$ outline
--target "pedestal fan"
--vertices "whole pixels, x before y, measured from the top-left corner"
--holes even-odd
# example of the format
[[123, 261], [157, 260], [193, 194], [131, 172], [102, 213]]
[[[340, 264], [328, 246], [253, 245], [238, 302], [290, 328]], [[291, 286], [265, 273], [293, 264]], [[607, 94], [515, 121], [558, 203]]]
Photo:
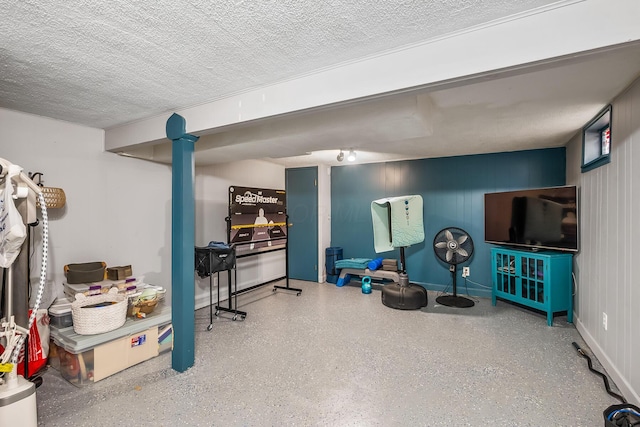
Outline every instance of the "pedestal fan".
[[457, 295], [456, 283], [457, 275], [457, 265], [465, 262], [472, 256], [474, 248], [473, 241], [466, 231], [455, 227], [448, 227], [438, 232], [434, 239], [433, 245], [436, 256], [442, 261], [449, 264], [453, 282], [453, 295], [443, 295], [436, 298], [436, 302], [443, 305], [451, 307], [466, 308], [474, 306], [474, 302], [467, 298]]

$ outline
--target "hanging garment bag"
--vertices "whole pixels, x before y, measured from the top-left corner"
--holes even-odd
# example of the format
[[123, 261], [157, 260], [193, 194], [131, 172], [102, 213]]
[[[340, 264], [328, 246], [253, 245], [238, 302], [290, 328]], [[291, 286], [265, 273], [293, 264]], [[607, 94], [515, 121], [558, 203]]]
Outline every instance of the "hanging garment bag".
[[0, 196], [0, 267], [5, 268], [9, 268], [20, 252], [23, 243], [26, 237], [26, 227], [22, 220], [21, 216], [16, 207], [13, 200], [13, 195], [12, 174], [9, 173], [5, 178], [5, 183], [4, 188], [0, 188], [1, 195]]

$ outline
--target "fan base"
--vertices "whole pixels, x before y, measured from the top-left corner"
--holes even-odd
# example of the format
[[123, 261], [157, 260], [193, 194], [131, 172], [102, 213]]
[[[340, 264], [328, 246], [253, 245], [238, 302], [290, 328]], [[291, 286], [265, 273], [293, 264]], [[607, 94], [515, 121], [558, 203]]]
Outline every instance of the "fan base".
[[440, 296], [436, 298], [436, 302], [442, 305], [450, 307], [465, 308], [469, 308], [474, 306], [474, 302], [467, 298], [461, 296], [453, 295], [443, 295], [445, 296]]

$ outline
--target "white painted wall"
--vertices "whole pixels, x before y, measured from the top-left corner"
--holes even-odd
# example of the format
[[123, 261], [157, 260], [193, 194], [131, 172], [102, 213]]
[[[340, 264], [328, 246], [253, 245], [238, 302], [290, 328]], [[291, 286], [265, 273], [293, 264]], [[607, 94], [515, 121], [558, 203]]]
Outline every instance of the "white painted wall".
[[[209, 242], [214, 240], [227, 242], [227, 227], [225, 219], [228, 215], [228, 186], [239, 186], [274, 189], [285, 189], [285, 174], [283, 166], [259, 160], [247, 160], [238, 162], [195, 168], [195, 209], [196, 223], [195, 240], [196, 246], [206, 246]], [[281, 277], [285, 275], [285, 251], [279, 251], [240, 259], [237, 263], [238, 290]], [[209, 278], [200, 279], [196, 274], [196, 309], [209, 305]], [[227, 299], [227, 275], [221, 272], [220, 277], [221, 282], [220, 295], [221, 300]], [[217, 275], [213, 275], [214, 297], [217, 300]]]
[[[575, 303], [576, 325], [580, 333], [627, 399], [636, 405], [640, 404], [640, 318], [640, 282], [635, 275], [635, 266], [640, 258], [640, 227], [637, 222], [640, 212], [640, 153], [637, 148], [640, 143], [640, 80], [637, 80], [630, 88], [613, 101], [612, 142], [611, 163], [583, 174], [580, 172], [582, 143], [581, 135], [576, 135], [567, 146], [567, 183], [580, 185], [580, 201], [579, 205], [581, 248], [574, 261], [574, 270], [576, 277]], [[607, 314], [607, 331], [603, 326], [603, 313]]]
[[326, 165], [319, 165], [318, 168], [318, 267], [318, 282], [323, 284], [326, 280], [326, 258], [325, 249], [331, 245], [331, 167]]
[[[132, 264], [134, 275], [145, 275], [145, 281], [167, 288], [170, 302], [171, 271], [171, 166], [120, 156], [103, 151], [104, 131], [0, 108], [0, 157], [23, 167], [26, 172], [44, 172], [45, 185], [64, 188], [68, 202], [63, 209], [49, 211], [49, 278], [60, 290], [64, 279], [63, 266], [68, 263], [104, 261], [110, 266]], [[203, 246], [212, 240], [226, 241], [226, 227], [225, 218], [228, 214], [228, 186], [233, 185], [284, 189], [284, 167], [259, 160], [251, 160], [196, 169], [195, 182], [196, 245]], [[285, 275], [284, 251], [240, 260], [238, 264], [238, 289]], [[208, 281], [196, 277], [196, 304], [198, 308], [208, 305]], [[31, 277], [38, 278], [40, 258], [38, 251]], [[40, 230], [36, 229], [37, 245], [40, 241]], [[226, 279], [221, 298], [226, 298]]]
[[[166, 287], [170, 299], [171, 269], [171, 167], [120, 156], [103, 151], [105, 131], [0, 108], [0, 157], [23, 167], [26, 172], [43, 172], [45, 185], [64, 189], [67, 200], [65, 208], [49, 211], [49, 264], [48, 277], [61, 290], [64, 277], [63, 266], [69, 263], [104, 261], [110, 266], [131, 264], [135, 275], [144, 275], [147, 282]], [[41, 258], [39, 251], [32, 262], [32, 276], [38, 281]], [[36, 246], [40, 246], [41, 227], [35, 229]]]

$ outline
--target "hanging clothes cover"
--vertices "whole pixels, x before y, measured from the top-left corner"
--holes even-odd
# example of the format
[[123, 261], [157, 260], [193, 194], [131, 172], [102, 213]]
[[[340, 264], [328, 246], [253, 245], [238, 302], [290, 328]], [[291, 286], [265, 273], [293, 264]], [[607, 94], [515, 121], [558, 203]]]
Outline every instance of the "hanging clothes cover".
[[408, 195], [397, 197], [385, 198], [373, 201], [371, 204], [371, 208], [374, 236], [374, 248], [377, 253], [389, 251], [399, 247], [404, 247], [424, 241], [423, 206], [423, 198], [419, 195]]
[[12, 178], [18, 173], [11, 169], [4, 178], [5, 182], [4, 188], [0, 188], [0, 268], [9, 268], [17, 257], [20, 252], [23, 243], [26, 237], [26, 227], [22, 220], [22, 218], [15, 205], [13, 199], [13, 189]]

